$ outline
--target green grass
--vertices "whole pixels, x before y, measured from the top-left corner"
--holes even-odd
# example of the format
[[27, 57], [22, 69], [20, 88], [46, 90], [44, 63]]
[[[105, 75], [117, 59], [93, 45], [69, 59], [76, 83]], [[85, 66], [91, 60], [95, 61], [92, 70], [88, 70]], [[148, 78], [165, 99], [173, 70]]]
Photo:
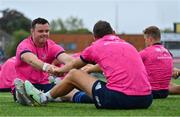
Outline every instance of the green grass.
[[[85, 104], [65, 103], [48, 103], [47, 106], [40, 106], [32, 107], [24, 106], [14, 103], [12, 97], [10, 93], [0, 93], [0, 116], [179, 116], [180, 114], [180, 95], [171, 95], [166, 99], [158, 99], [154, 100], [150, 108], [148, 109], [143, 109], [137, 110], [139, 109], [131, 110], [114, 110], [100, 109], [96, 109], [94, 105], [92, 104]], [[180, 80], [175, 80], [173, 81], [179, 84], [180, 84]]]

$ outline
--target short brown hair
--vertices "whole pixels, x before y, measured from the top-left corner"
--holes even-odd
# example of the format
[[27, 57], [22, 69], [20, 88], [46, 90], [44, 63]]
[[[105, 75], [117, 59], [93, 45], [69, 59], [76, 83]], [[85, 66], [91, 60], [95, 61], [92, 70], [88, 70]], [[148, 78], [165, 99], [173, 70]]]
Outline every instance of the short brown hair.
[[93, 29], [93, 33], [95, 37], [101, 38], [106, 35], [108, 34], [112, 34], [113, 32], [113, 30], [110, 24], [111, 23], [109, 23], [105, 21], [99, 20], [101, 21], [99, 21], [95, 24]]
[[35, 28], [35, 25], [38, 24], [47, 24], [45, 23], [49, 24], [49, 23], [46, 19], [42, 18], [38, 18], [36, 19], [35, 19], [32, 21], [31, 28]]
[[161, 33], [159, 28], [155, 26], [151, 26], [149, 27], [148, 27], [143, 31], [146, 36], [149, 37], [149, 36], [155, 39], [156, 39], [156, 40], [161, 38]]

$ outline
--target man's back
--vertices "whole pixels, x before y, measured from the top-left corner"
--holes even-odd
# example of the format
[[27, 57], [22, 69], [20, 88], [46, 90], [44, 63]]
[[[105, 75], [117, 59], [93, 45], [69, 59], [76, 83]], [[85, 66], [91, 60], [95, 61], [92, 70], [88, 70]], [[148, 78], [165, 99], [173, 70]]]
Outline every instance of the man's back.
[[173, 64], [173, 60], [170, 54], [167, 49], [164, 48], [163, 45], [159, 44], [156, 44], [148, 47], [144, 50], [140, 52], [140, 54], [141, 56], [147, 71], [150, 79], [149, 80], [151, 84], [152, 88], [152, 90], [155, 90], [168, 89], [169, 84], [172, 74]]
[[141, 59], [136, 49], [131, 45], [115, 36], [111, 35], [107, 35], [95, 42], [89, 49], [87, 48], [82, 55], [86, 59], [91, 62], [91, 61], [96, 63], [100, 66], [104, 73], [107, 79], [107, 87], [110, 89], [122, 92], [128, 95], [141, 95], [150, 94], [150, 84], [149, 84], [146, 71]]
[[1, 80], [0, 84], [0, 88], [11, 88], [13, 81], [16, 77], [15, 62], [15, 57], [11, 57], [13, 58], [9, 58], [1, 67], [2, 67], [0, 73], [0, 82]]

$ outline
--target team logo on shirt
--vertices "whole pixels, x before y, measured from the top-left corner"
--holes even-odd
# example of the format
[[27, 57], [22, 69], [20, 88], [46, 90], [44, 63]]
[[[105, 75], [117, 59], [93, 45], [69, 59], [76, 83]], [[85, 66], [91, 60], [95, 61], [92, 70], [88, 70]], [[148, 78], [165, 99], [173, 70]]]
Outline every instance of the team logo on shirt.
[[46, 54], [43, 54], [42, 57], [42, 59], [46, 59]]
[[172, 59], [170, 55], [169, 57], [169, 51], [168, 53], [167, 49], [163, 48], [156, 48], [155, 51], [162, 53], [156, 58], [159, 59]]
[[159, 48], [154, 49], [158, 52], [161, 52], [161, 49]]

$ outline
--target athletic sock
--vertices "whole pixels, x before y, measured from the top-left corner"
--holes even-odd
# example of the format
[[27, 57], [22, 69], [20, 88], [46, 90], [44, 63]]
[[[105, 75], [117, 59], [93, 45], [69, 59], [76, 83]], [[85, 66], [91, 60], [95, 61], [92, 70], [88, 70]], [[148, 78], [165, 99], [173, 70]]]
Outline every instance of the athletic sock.
[[73, 102], [78, 103], [93, 103], [93, 101], [85, 92], [79, 91], [80, 92], [76, 92], [73, 97], [72, 100]]
[[59, 97], [56, 98], [51, 100], [54, 102], [62, 102], [63, 100]]
[[46, 96], [48, 101], [52, 101], [54, 99], [51, 95], [49, 90], [48, 92], [45, 93], [45, 97]]
[[45, 93], [45, 97], [46, 96], [48, 101], [57, 102], [62, 102], [62, 99], [60, 97], [54, 98], [51, 96], [50, 91], [49, 91]]
[[48, 99], [45, 94], [46, 93], [41, 93], [40, 98], [41, 96], [41, 102], [43, 103], [45, 103], [49, 100]]

